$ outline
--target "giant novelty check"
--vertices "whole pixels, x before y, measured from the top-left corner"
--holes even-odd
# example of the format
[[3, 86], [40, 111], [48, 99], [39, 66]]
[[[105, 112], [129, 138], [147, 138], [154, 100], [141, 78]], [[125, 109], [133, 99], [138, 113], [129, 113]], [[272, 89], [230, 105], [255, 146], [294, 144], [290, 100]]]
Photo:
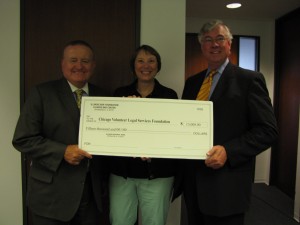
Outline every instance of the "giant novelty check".
[[105, 97], [82, 97], [79, 139], [79, 147], [87, 151], [91, 154], [98, 155], [141, 157], [172, 158], [193, 159], [205, 159], [207, 153], [213, 145], [213, 106], [212, 102], [206, 101], [182, 100], [139, 98]]

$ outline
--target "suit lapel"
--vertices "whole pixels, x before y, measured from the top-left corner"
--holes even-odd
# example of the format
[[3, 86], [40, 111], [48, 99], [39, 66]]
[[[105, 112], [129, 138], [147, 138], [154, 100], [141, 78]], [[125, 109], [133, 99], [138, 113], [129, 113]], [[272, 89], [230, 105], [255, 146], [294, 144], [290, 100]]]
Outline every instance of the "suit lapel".
[[89, 90], [89, 96], [96, 96], [95, 90], [96, 92], [95, 87], [95, 86], [89, 83], [88, 82]]
[[74, 123], [78, 125], [80, 116], [80, 113], [76, 104], [76, 102], [74, 98], [74, 96], [69, 85], [65, 79], [62, 79], [59, 86], [58, 85], [58, 90], [59, 96], [62, 102], [65, 107], [66, 111], [68, 111], [68, 115], [71, 117], [74, 122]]
[[216, 101], [221, 97], [222, 97], [228, 88], [231, 82], [231, 81], [235, 76], [233, 69], [233, 65], [230, 63], [228, 63], [228, 64], [224, 70], [218, 82], [216, 88], [215, 86], [214, 92], [213, 92], [211, 97], [210, 100], [211, 101], [215, 102]]

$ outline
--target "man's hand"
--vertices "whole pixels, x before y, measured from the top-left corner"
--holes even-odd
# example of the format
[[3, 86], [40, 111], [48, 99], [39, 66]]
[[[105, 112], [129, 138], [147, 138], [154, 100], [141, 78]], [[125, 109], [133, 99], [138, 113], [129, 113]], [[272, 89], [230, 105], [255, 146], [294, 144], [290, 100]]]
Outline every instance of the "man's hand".
[[65, 161], [72, 165], [79, 165], [82, 159], [84, 159], [86, 157], [90, 159], [92, 158], [92, 155], [91, 155], [85, 151], [79, 148], [78, 149], [78, 145], [68, 145], [65, 152], [64, 157]]
[[206, 166], [214, 169], [218, 169], [224, 166], [224, 165], [227, 160], [227, 154], [225, 149], [223, 146], [217, 145], [218, 146], [213, 146], [211, 150], [207, 153], [207, 157], [205, 161]]

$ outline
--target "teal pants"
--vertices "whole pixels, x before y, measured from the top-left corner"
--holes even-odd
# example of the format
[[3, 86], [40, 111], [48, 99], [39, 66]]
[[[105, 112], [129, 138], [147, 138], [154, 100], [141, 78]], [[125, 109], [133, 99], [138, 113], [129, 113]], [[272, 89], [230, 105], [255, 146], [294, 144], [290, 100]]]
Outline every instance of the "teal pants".
[[110, 213], [110, 220], [112, 225], [134, 225], [137, 219], [138, 207], [140, 210], [143, 225], [165, 225], [171, 200], [172, 188], [174, 180], [174, 177], [163, 178], [159, 178], [151, 180], [147, 179], [126, 178], [111, 174], [109, 183]]

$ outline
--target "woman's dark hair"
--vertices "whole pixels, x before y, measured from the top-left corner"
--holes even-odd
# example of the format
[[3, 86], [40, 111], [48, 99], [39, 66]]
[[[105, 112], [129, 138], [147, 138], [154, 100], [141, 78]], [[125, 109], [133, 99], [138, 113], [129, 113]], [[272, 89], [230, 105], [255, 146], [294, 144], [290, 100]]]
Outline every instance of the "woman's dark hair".
[[157, 61], [158, 67], [158, 71], [156, 72], [159, 72], [161, 68], [161, 58], [158, 52], [152, 47], [148, 45], [143, 45], [139, 47], [135, 50], [135, 52], [132, 56], [130, 62], [130, 67], [131, 71], [135, 74], [135, 61], [137, 56], [140, 51], [145, 51], [145, 52], [155, 56]]

